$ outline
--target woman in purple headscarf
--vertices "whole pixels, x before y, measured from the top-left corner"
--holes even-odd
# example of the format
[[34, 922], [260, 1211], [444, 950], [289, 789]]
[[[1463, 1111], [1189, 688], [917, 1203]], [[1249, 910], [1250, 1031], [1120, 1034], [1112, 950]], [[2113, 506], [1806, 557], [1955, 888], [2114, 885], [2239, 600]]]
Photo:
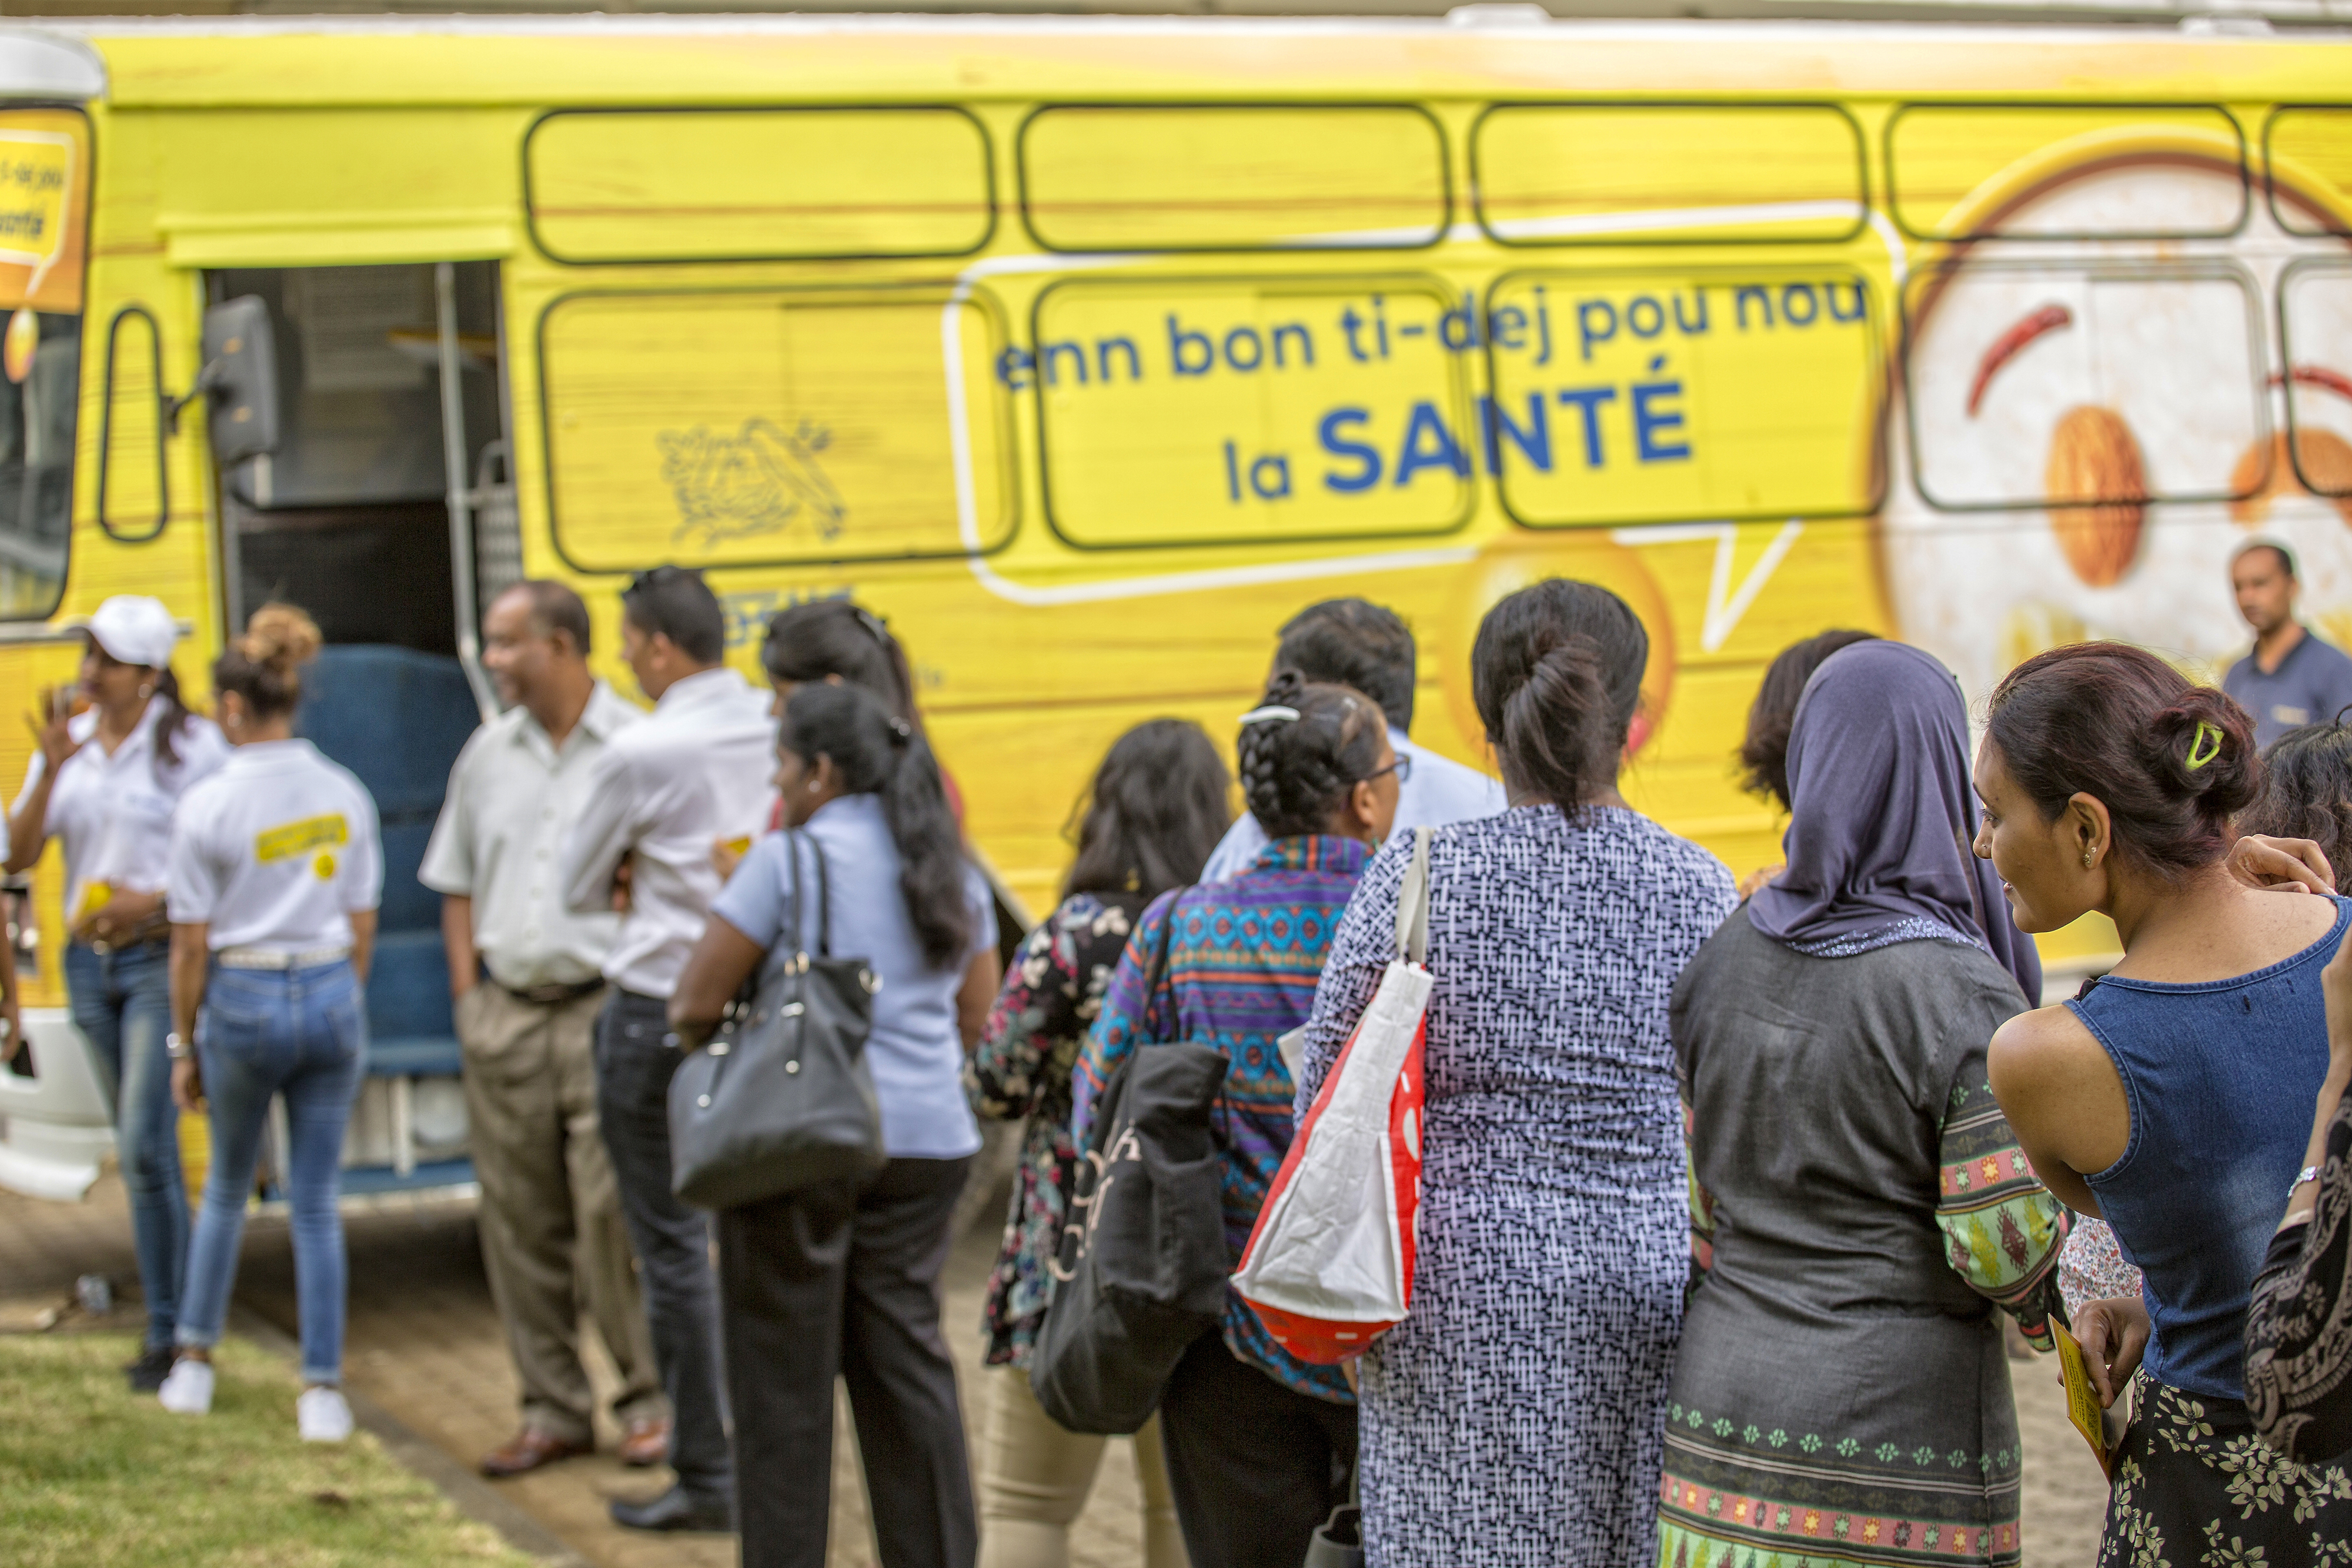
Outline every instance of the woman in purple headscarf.
[[1964, 700], [1950, 673], [1921, 650], [1876, 640], [1837, 652], [1809, 680], [1789, 737], [1787, 869], [1728, 918], [1677, 981], [1670, 1018], [1691, 1153], [1694, 1259], [1697, 1268], [1670, 1394], [1661, 1516], [1661, 1564], [1758, 1561], [1892, 1562], [1917, 1553], [2001, 1565], [2019, 1563], [2020, 1445], [1997, 1310], [2007, 1310], [2044, 1349], [2065, 1212], [2033, 1177], [1985, 1082], [1987, 1042], [2039, 992], [2039, 962], [1969, 844], [1976, 831]]

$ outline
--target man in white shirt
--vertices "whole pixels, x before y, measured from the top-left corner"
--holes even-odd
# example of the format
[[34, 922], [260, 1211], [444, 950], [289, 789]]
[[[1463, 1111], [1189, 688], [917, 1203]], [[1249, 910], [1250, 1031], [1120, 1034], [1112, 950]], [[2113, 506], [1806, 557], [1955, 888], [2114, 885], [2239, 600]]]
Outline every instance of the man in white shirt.
[[766, 823], [775, 735], [767, 695], [723, 664], [725, 619], [698, 572], [666, 566], [636, 576], [623, 595], [623, 657], [656, 706], [648, 717], [611, 736], [588, 777], [585, 801], [560, 862], [566, 906], [581, 915], [623, 905], [617, 934], [601, 966], [613, 988], [597, 1025], [595, 1047], [599, 1121], [618, 1182], [623, 1213], [637, 1253], [655, 1353], [674, 1412], [670, 1462], [678, 1480], [668, 1491], [641, 1503], [614, 1501], [611, 1513], [622, 1525], [648, 1530], [730, 1529], [733, 1484], [719, 1381], [720, 1333], [706, 1217], [673, 1196], [667, 1091], [681, 1057], [667, 1027], [667, 1003], [721, 884], [711, 852], [721, 842], [740, 852]]
[[[1389, 737], [1401, 764], [1399, 800], [1392, 833], [1496, 814], [1507, 806], [1500, 781], [1411, 742], [1408, 735], [1413, 713], [1418, 654], [1412, 632], [1393, 612], [1360, 599], [1342, 599], [1309, 605], [1282, 627], [1272, 670], [1294, 669], [1307, 681], [1346, 685], [1374, 699], [1387, 716]], [[1213, 852], [1199, 880], [1204, 883], [1228, 880], [1247, 870], [1269, 840], [1253, 815], [1244, 810]]]
[[589, 670], [589, 612], [573, 590], [554, 581], [526, 581], [501, 593], [485, 615], [483, 661], [509, 709], [478, 730], [460, 753], [418, 878], [444, 896], [443, 922], [456, 1029], [464, 1049], [472, 1159], [481, 1192], [478, 1219], [484, 1261], [521, 1386], [521, 1429], [479, 1464], [485, 1474], [503, 1479], [594, 1449], [593, 1393], [578, 1349], [581, 1306], [593, 1318], [621, 1378], [613, 1410], [623, 1429], [622, 1461], [644, 1467], [666, 1461], [671, 1431], [611, 1163], [597, 1126], [593, 1035], [605, 989], [600, 967], [620, 925], [610, 909], [577, 915], [565, 906], [555, 857], [584, 803], [589, 776], [611, 737], [643, 716]]

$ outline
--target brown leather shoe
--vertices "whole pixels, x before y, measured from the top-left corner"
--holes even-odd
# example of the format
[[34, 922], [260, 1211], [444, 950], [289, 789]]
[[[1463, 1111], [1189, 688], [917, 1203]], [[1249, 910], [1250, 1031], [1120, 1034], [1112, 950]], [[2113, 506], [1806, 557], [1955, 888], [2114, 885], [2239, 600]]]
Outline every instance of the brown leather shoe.
[[622, 1463], [632, 1468], [647, 1468], [666, 1463], [668, 1458], [672, 1424], [668, 1417], [653, 1417], [629, 1423], [616, 1451]]
[[478, 1467], [482, 1474], [494, 1479], [519, 1476], [562, 1460], [593, 1452], [593, 1442], [571, 1443], [526, 1426], [509, 1443], [482, 1458]]

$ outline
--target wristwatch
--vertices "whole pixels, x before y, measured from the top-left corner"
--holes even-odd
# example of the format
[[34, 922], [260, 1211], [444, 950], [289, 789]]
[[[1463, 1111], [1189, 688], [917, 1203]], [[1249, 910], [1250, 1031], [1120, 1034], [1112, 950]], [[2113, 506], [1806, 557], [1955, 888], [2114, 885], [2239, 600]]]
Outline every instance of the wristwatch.
[[191, 1055], [191, 1045], [182, 1035], [175, 1031], [167, 1033], [164, 1042], [167, 1057], [174, 1061], [185, 1059]]

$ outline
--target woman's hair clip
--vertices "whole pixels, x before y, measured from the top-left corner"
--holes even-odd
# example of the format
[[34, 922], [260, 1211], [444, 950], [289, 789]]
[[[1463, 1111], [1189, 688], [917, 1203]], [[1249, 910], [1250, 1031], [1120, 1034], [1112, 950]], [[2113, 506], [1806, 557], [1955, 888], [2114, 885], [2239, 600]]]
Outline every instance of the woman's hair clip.
[[869, 611], [860, 606], [853, 606], [853, 612], [861, 624], [879, 642], [887, 644], [889, 641], [886, 622]]
[[889, 720], [894, 744], [904, 746], [910, 742], [914, 733], [911, 726], [904, 719], [894, 716]]
[[1244, 727], [1263, 722], [1297, 722], [1302, 717], [1297, 709], [1286, 706], [1268, 705], [1254, 709], [1241, 716], [1236, 722]]
[[2220, 727], [2209, 722], [2200, 722], [2196, 728], [2185, 761], [2185, 771], [2194, 773], [2219, 758], [2225, 735]]

